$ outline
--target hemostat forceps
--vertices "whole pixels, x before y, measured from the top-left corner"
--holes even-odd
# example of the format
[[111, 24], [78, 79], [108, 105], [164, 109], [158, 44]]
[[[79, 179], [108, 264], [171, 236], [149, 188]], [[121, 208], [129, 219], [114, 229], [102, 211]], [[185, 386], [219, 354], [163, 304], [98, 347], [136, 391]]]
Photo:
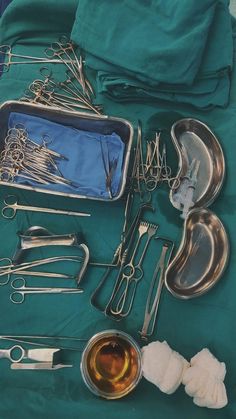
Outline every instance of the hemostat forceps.
[[[22, 304], [25, 300], [25, 295], [32, 294], [51, 294], [72, 293], [82, 293], [83, 291], [82, 289], [74, 288], [57, 288], [51, 287], [53, 288], [33, 287], [28, 287], [27, 288], [25, 279], [22, 277], [18, 277], [12, 281], [11, 285], [14, 290], [10, 295], [10, 299], [13, 303], [18, 304]], [[19, 284], [18, 286], [15, 284]]]
[[[0, 56], [3, 55], [7, 57], [7, 61], [1, 63], [0, 61], [0, 68], [2, 67], [3, 72], [7, 72], [8, 71], [10, 66], [12, 65], [23, 64], [27, 64], [58, 63], [62, 63], [62, 61], [58, 58], [38, 57], [12, 53], [12, 47], [9, 45], [1, 45], [0, 48]], [[13, 61], [12, 58], [16, 58], [16, 61]], [[72, 60], [69, 60], [70, 64]], [[67, 59], [66, 62], [68, 62], [69, 61]]]

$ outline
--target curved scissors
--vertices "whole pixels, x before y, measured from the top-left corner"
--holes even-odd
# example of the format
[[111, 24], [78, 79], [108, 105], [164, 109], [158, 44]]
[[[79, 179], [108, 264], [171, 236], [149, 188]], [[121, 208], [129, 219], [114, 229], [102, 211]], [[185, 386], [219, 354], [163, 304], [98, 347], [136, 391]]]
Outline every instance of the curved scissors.
[[[24, 302], [25, 300], [25, 295], [28, 294], [44, 294], [77, 293], [82, 293], [83, 291], [82, 289], [76, 288], [56, 288], [54, 287], [50, 288], [40, 287], [27, 287], [26, 280], [22, 277], [18, 277], [11, 282], [11, 285], [14, 291], [10, 294], [10, 301], [16, 304], [20, 304]], [[18, 286], [15, 284], [19, 284]]]
[[81, 216], [90, 216], [90, 214], [86, 213], [69, 211], [65, 210], [60, 210], [42, 207], [36, 207], [24, 205], [19, 205], [17, 202], [17, 198], [13, 195], [8, 195], [4, 200], [5, 205], [2, 209], [2, 215], [4, 218], [11, 219], [15, 217], [17, 210], [22, 210], [27, 211], [38, 212], [56, 214], [62, 215]]
[[13, 195], [8, 195], [4, 200], [4, 202], [5, 206], [3, 207], [1, 212], [3, 217], [7, 219], [13, 219], [15, 216], [18, 209], [24, 210], [24, 206], [18, 205], [17, 200], [17, 198]]

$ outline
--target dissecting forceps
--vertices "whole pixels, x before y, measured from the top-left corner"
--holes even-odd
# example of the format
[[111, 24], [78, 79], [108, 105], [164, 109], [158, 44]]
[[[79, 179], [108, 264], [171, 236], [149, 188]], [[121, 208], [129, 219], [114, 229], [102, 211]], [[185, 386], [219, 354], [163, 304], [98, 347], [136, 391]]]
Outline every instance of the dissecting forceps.
[[62, 210], [31, 206], [23, 205], [19, 205], [17, 202], [17, 198], [13, 195], [9, 195], [4, 199], [4, 203], [5, 205], [2, 209], [2, 216], [5, 218], [9, 219], [13, 219], [15, 216], [17, 211], [19, 210], [35, 212], [49, 213], [57, 215], [81, 216], [92, 216], [89, 213], [77, 212]]
[[[82, 293], [83, 291], [82, 289], [76, 288], [59, 288], [53, 287], [49, 288], [37, 287], [28, 287], [27, 288], [25, 279], [22, 277], [18, 277], [11, 282], [11, 285], [14, 290], [10, 295], [10, 299], [13, 303], [18, 304], [22, 304], [25, 300], [25, 295], [34, 294], [59, 294]], [[19, 285], [16, 284], [18, 283]]]
[[171, 258], [174, 246], [173, 241], [160, 237], [156, 237], [156, 239], [164, 240], [164, 242], [161, 253], [153, 274], [150, 286], [146, 303], [144, 319], [142, 329], [140, 333], [142, 338], [145, 339], [153, 334], [157, 316], [160, 299], [165, 277], [165, 272]]

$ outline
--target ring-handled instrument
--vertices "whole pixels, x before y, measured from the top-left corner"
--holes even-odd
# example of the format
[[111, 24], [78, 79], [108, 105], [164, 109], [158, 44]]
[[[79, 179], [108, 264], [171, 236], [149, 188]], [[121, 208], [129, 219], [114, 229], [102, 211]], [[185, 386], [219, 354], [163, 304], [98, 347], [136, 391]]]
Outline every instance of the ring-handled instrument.
[[0, 358], [5, 358], [9, 359], [12, 363], [16, 363], [20, 362], [24, 359], [28, 359], [36, 361], [41, 361], [48, 362], [53, 360], [53, 354], [57, 352], [61, 349], [55, 348], [45, 348], [29, 349], [25, 349], [20, 345], [15, 345], [8, 349], [0, 349]]
[[[122, 293], [114, 310], [111, 308], [112, 315], [116, 315], [123, 317], [121, 318], [128, 316], [132, 308], [137, 287], [138, 283], [143, 278], [144, 272], [142, 267], [143, 261], [147, 251], [150, 242], [153, 236], [155, 235], [158, 228], [158, 225], [148, 223], [147, 238], [145, 245], [137, 263], [133, 266], [133, 270], [130, 272], [130, 276], [125, 278], [126, 280], [125, 288]], [[130, 266], [129, 264], [125, 266]]]
[[[133, 276], [135, 271], [134, 264], [134, 260], [136, 255], [143, 235], [147, 233], [148, 227], [148, 222], [140, 221], [138, 228], [138, 237], [131, 257], [129, 263], [125, 264], [125, 262], [127, 255], [126, 249], [123, 255], [123, 260], [120, 267], [113, 291], [105, 310], [105, 315], [115, 315], [119, 313], [113, 312], [112, 307], [121, 289], [124, 293], [128, 286], [129, 280]], [[124, 286], [124, 292], [123, 289], [123, 284]], [[131, 241], [130, 245], [133, 242]]]
[[144, 320], [142, 328], [140, 332], [142, 339], [146, 339], [152, 335], [153, 333], [156, 322], [158, 310], [160, 299], [165, 277], [165, 273], [170, 261], [172, 254], [174, 246], [173, 241], [159, 236], [158, 235], [155, 239], [164, 241], [162, 248], [161, 254], [155, 268], [152, 278], [148, 293], [145, 310]]
[[[83, 263], [83, 259], [80, 258], [82, 257], [74, 256], [54, 256], [56, 257], [52, 257], [41, 259], [36, 260], [29, 262], [22, 263], [17, 265], [13, 263], [13, 261], [9, 258], [2, 258], [0, 259], [0, 263], [7, 260], [8, 264], [3, 266], [0, 264], [0, 277], [7, 275], [7, 279], [4, 282], [0, 281], [0, 286], [6, 285], [9, 281], [10, 279], [10, 275], [20, 272], [20, 273], [29, 268], [40, 266], [57, 262], [66, 261], [70, 261], [80, 263], [81, 263], [81, 260], [85, 269], [85, 263]], [[81, 270], [79, 274], [75, 279], [78, 279], [80, 276], [80, 281], [81, 279]], [[33, 276], [34, 276], [34, 272], [32, 271], [27, 271]], [[51, 278], [54, 274], [50, 274]]]
[[[72, 365], [58, 364], [54, 364], [53, 360], [54, 354], [59, 352], [61, 348], [40, 348], [26, 349], [22, 347], [24, 346], [19, 345], [15, 345], [8, 349], [0, 349], [0, 358], [8, 358], [11, 362], [11, 369], [15, 370], [19, 370], [24, 369], [22, 370], [36, 369], [41, 370], [39, 369], [49, 370], [58, 369], [68, 367], [72, 367]], [[34, 363], [28, 363], [20, 362], [24, 359], [38, 361]]]
[[17, 199], [14, 195], [9, 195], [4, 199], [4, 203], [5, 205], [2, 209], [2, 215], [3, 217], [8, 219], [12, 219], [15, 217], [17, 210], [36, 212], [49, 213], [57, 215], [64, 215], [85, 217], [92, 216], [89, 213], [77, 212], [62, 210], [46, 208], [42, 207], [38, 207], [23, 205], [18, 204]]
[[25, 295], [34, 294], [59, 294], [82, 293], [83, 291], [82, 289], [76, 288], [59, 288], [53, 287], [49, 288], [41, 287], [28, 287], [24, 278], [22, 277], [18, 277], [11, 282], [11, 285], [14, 291], [10, 294], [10, 301], [16, 304], [20, 304], [24, 302], [25, 300]]
[[[154, 212], [153, 205], [144, 203], [140, 205], [128, 229], [129, 219], [129, 212], [126, 206], [124, 225], [122, 230], [121, 241], [116, 250], [113, 257], [112, 262], [112, 266], [108, 266], [101, 279], [98, 285], [92, 293], [90, 303], [97, 309], [107, 315], [110, 315], [108, 308], [109, 305], [119, 284], [123, 268], [126, 264], [127, 256], [133, 243], [134, 236], [140, 223], [142, 217], [144, 212], [148, 210]], [[114, 269], [118, 270], [117, 274], [116, 274], [112, 291], [107, 303], [107, 291], [108, 277], [110, 281], [110, 277]], [[104, 300], [106, 301], [104, 304]]]

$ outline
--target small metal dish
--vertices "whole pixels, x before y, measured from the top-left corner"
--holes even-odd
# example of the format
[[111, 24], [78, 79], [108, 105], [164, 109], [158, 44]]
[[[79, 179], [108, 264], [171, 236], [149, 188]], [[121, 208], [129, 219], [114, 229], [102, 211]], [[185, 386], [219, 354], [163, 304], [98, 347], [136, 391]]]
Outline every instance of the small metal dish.
[[179, 158], [179, 165], [177, 176], [177, 188], [173, 188], [170, 192], [170, 200], [173, 206], [179, 210], [183, 210], [177, 198], [180, 191], [181, 185], [188, 176], [188, 172], [194, 160], [199, 162], [199, 166], [196, 183], [194, 187], [193, 198], [194, 205], [191, 208], [200, 207], [208, 207], [216, 198], [220, 191], [225, 175], [225, 163], [222, 149], [216, 137], [206, 124], [194, 119], [188, 118], [177, 121], [172, 127], [171, 132], [171, 136]]
[[81, 371], [84, 382], [91, 391], [98, 396], [108, 399], [118, 399], [128, 394], [136, 387], [142, 376], [141, 356], [141, 352], [139, 347], [132, 337], [123, 332], [115, 330], [107, 330], [97, 334], [90, 339], [83, 352], [81, 360]]
[[222, 223], [214, 213], [207, 209], [201, 208], [190, 211], [185, 221], [183, 235], [179, 250], [167, 269], [165, 277], [165, 283], [168, 290], [175, 296], [183, 299], [187, 299], [200, 296], [213, 287], [222, 275], [228, 261], [229, 249], [229, 245], [227, 235], [224, 227]]

